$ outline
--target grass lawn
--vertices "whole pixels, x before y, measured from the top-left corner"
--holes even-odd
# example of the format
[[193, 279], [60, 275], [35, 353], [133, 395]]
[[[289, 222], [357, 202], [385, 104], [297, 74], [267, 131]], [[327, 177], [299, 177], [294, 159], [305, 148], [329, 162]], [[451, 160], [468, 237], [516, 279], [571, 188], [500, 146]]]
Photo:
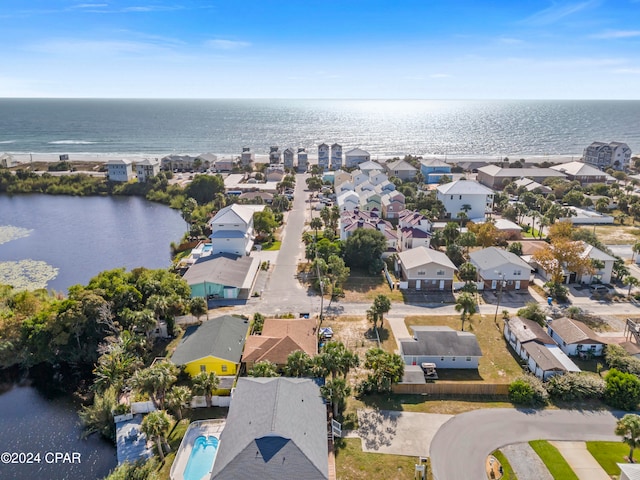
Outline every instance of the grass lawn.
[[414, 467], [419, 459], [415, 457], [368, 453], [362, 451], [360, 439], [349, 438], [340, 440], [336, 452], [336, 475], [341, 480], [377, 479], [396, 480], [409, 480], [414, 478]]
[[263, 245], [262, 251], [276, 251], [280, 250], [281, 246], [281, 241], [273, 241], [268, 247], [264, 247]]
[[507, 459], [504, 455], [500, 450], [496, 450], [493, 455], [500, 463], [503, 469], [503, 473], [502, 480], [518, 480], [510, 464]]
[[[640, 228], [628, 225], [623, 226], [619, 225], [599, 225], [595, 227], [596, 235], [603, 243], [613, 245], [633, 244], [640, 240]], [[585, 229], [593, 232], [593, 227], [585, 227]]]
[[367, 272], [362, 270], [352, 269], [349, 277], [343, 287], [345, 296], [344, 299], [345, 302], [373, 302], [374, 298], [379, 294], [384, 294], [393, 302], [398, 302], [403, 303], [403, 298], [402, 293], [398, 290], [391, 290], [383, 274], [375, 275], [371, 275]]
[[627, 445], [622, 442], [605, 442], [591, 441], [586, 443], [587, 449], [606, 472], [609, 476], [620, 475], [621, 472], [616, 463], [627, 463], [626, 457], [628, 457], [630, 449]]
[[579, 479], [568, 464], [564, 458], [557, 449], [548, 442], [543, 440], [539, 440], [528, 442], [541, 459], [555, 480], [579, 480]]
[[[441, 371], [437, 371], [441, 380], [446, 380], [498, 383], [509, 383], [523, 373], [518, 361], [510, 351], [499, 327], [495, 325], [493, 316], [473, 315], [471, 323], [466, 322], [465, 329], [475, 334], [480, 346], [483, 355], [480, 360], [478, 370]], [[461, 326], [460, 317], [456, 315], [430, 316], [409, 316], [404, 319], [409, 331], [411, 325], [448, 326], [455, 330], [460, 330]]]

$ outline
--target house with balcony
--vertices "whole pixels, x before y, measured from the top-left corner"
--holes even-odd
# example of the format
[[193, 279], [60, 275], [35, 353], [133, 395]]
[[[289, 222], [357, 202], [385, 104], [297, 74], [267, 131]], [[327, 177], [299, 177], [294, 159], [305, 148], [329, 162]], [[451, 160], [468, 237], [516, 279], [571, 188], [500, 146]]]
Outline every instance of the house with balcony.
[[299, 147], [297, 154], [297, 171], [300, 173], [306, 173], [309, 165], [308, 158], [308, 154], [305, 148]]
[[401, 159], [390, 162], [384, 164], [385, 169], [388, 175], [394, 177], [398, 178], [403, 181], [410, 181], [415, 179], [418, 169], [405, 160]]
[[193, 171], [195, 162], [197, 157], [189, 155], [172, 154], [166, 156], [161, 159], [161, 170], [182, 171]]
[[342, 168], [343, 162], [343, 153], [341, 144], [334, 143], [331, 147], [331, 170], [338, 170]]
[[155, 177], [160, 171], [160, 162], [157, 158], [153, 159], [147, 158], [141, 161], [136, 162], [136, 168], [137, 178], [139, 183], [143, 183], [147, 182], [151, 178]]
[[193, 161], [192, 166], [193, 170], [201, 171], [209, 169], [215, 169], [216, 162], [218, 162], [218, 158], [215, 154], [209, 153], [199, 154]]
[[478, 279], [484, 283], [484, 290], [492, 290], [501, 289], [505, 291], [518, 291], [523, 290], [527, 292], [532, 271], [532, 267], [518, 256], [506, 250], [496, 247], [491, 247], [475, 251], [469, 253], [469, 262], [476, 267], [478, 274]]
[[270, 147], [269, 158], [269, 164], [272, 165], [280, 164], [282, 160], [282, 154], [279, 149], [279, 146], [272, 146]]
[[329, 169], [330, 153], [330, 149], [329, 145], [323, 143], [318, 146], [318, 166], [321, 172], [323, 172]]
[[395, 268], [397, 276], [401, 278], [400, 285], [401, 289], [440, 291], [452, 291], [453, 278], [457, 268], [446, 255], [445, 253], [422, 246], [398, 252]]
[[609, 168], [625, 171], [628, 167], [631, 159], [632, 152], [626, 143], [616, 142], [611, 142], [608, 144], [601, 142], [594, 142], [586, 148], [583, 153], [582, 162], [591, 165], [600, 170], [606, 170]]
[[[398, 218], [400, 212], [405, 211], [405, 196], [399, 191], [394, 190], [389, 192], [382, 194], [381, 199], [382, 217], [392, 219]], [[376, 186], [376, 191], [378, 190]]]
[[[355, 148], [350, 150], [345, 153], [345, 167], [350, 168], [355, 167], [363, 163], [370, 161], [370, 154], [367, 152], [359, 148]], [[378, 165], [378, 169], [381, 170], [383, 168]]]
[[293, 149], [291, 148], [286, 148], [282, 154], [284, 166], [287, 169], [293, 169], [294, 165], [294, 161], [295, 153]]
[[431, 184], [438, 184], [444, 175], [452, 179], [451, 165], [441, 160], [434, 158], [429, 159], [424, 159], [420, 161], [420, 170], [424, 179], [424, 183]]
[[209, 221], [209, 226], [212, 232], [210, 236], [212, 243], [212, 254], [223, 253], [229, 253], [235, 255], [249, 255], [252, 248], [254, 239], [253, 218], [253, 214], [257, 211], [264, 209], [264, 206], [258, 205], [250, 205], [233, 204], [219, 210], [217, 214]]
[[374, 209], [369, 212], [363, 211], [358, 208], [351, 211], [343, 211], [339, 221], [340, 239], [346, 241], [356, 230], [361, 228], [368, 229], [376, 229], [383, 233], [385, 237], [387, 246], [386, 252], [381, 255], [385, 258], [398, 251], [398, 235], [396, 230], [390, 222], [381, 218], [378, 210]]
[[128, 159], [114, 159], [107, 162], [107, 180], [114, 182], [128, 182], [134, 178], [134, 174], [133, 170], [132, 161]]
[[397, 228], [399, 236], [399, 250], [407, 250], [421, 246], [429, 248], [430, 244], [432, 226], [432, 222], [425, 216], [417, 212], [404, 210], [399, 213], [399, 219]]
[[445, 218], [450, 219], [457, 219], [460, 212], [464, 212], [468, 218], [484, 218], [492, 212], [493, 204], [494, 192], [485, 186], [470, 180], [459, 180], [442, 185], [439, 185], [436, 189], [436, 198], [442, 202], [445, 208]]
[[251, 152], [251, 151], [250, 147], [244, 147], [243, 146], [242, 151], [240, 158], [240, 162], [243, 168], [244, 167], [248, 167], [252, 165], [255, 161], [255, 153]]

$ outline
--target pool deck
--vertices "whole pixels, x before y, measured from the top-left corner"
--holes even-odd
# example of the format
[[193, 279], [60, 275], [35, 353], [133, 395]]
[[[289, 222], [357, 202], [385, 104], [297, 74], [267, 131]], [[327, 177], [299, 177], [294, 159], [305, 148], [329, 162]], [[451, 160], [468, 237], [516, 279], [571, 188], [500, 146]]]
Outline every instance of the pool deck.
[[147, 440], [145, 434], [142, 433], [141, 426], [143, 414], [135, 414], [132, 419], [116, 423], [116, 429], [117, 455], [118, 465], [126, 461], [133, 463], [141, 458], [148, 458], [152, 456], [152, 447], [147, 448]]
[[213, 419], [193, 422], [189, 425], [178, 450], [170, 472], [170, 480], [184, 480], [184, 472], [186, 467], [194, 445], [195, 439], [201, 436], [213, 435], [219, 439], [226, 422], [225, 420]]

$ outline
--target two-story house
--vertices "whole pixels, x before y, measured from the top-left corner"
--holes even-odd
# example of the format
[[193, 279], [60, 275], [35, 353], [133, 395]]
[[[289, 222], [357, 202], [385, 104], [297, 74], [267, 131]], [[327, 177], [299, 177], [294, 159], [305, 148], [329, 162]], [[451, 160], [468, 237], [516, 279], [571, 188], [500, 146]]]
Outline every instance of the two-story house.
[[209, 226], [213, 232], [210, 236], [212, 243], [212, 255], [219, 253], [228, 253], [236, 255], [248, 255], [252, 249], [254, 240], [253, 216], [254, 212], [261, 210], [265, 206], [251, 205], [232, 204], [219, 210], [217, 214], [209, 221]]
[[451, 178], [451, 165], [441, 160], [434, 158], [430, 159], [425, 159], [420, 161], [420, 170], [423, 176], [425, 184], [435, 184], [439, 183], [443, 176], [447, 176]]
[[132, 161], [128, 159], [116, 159], [107, 161], [107, 177], [109, 181], [118, 182], [127, 182], [131, 180], [134, 176], [132, 164]]
[[484, 282], [484, 288], [495, 290], [500, 288], [506, 291], [510, 291], [527, 290], [532, 270], [531, 266], [518, 256], [506, 250], [496, 247], [491, 247], [469, 253], [469, 262], [476, 267], [478, 274], [479, 280]]
[[[345, 167], [350, 168], [357, 166], [362, 163], [370, 161], [370, 154], [367, 152], [359, 148], [355, 148], [350, 150], [345, 153]], [[380, 171], [383, 168], [379, 167]]]
[[157, 175], [160, 171], [160, 162], [157, 158], [153, 159], [148, 159], [148, 158], [136, 163], [136, 171], [139, 184], [146, 182], [151, 178]]
[[468, 180], [458, 180], [443, 185], [439, 185], [436, 189], [436, 197], [443, 203], [446, 213], [446, 218], [455, 219], [459, 217], [460, 212], [464, 212], [468, 218], [483, 218], [488, 214], [492, 212], [494, 191], [476, 182]]

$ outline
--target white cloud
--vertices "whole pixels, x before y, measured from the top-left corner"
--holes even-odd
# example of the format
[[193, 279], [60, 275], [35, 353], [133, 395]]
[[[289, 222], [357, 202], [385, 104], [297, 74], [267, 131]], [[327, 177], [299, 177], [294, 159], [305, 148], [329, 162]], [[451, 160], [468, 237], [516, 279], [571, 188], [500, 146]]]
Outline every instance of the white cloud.
[[209, 40], [204, 43], [208, 47], [221, 50], [232, 50], [244, 48], [251, 46], [251, 43], [243, 41], [238, 41], [222, 39], [216, 39], [212, 40]]
[[584, 2], [574, 3], [566, 3], [564, 4], [554, 3], [549, 7], [539, 11], [527, 18], [522, 23], [539, 26], [553, 24], [567, 17], [575, 14], [584, 10], [595, 6], [599, 4], [600, 0], [589, 0]]
[[617, 30], [613, 31], [608, 31], [598, 34], [592, 35], [591, 38], [606, 39], [630, 38], [635, 37], [640, 37], [640, 30]]

